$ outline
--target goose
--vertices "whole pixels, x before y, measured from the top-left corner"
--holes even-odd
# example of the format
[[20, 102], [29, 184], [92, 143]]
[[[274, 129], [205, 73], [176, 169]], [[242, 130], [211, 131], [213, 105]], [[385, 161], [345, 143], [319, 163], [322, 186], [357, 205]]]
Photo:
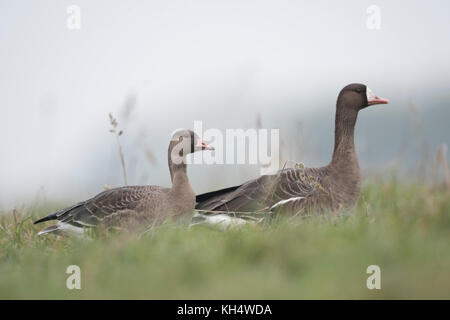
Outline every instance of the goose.
[[196, 196], [196, 209], [201, 210], [194, 215], [193, 222], [201, 223], [203, 219], [212, 219], [210, 213], [216, 212], [216, 220], [218, 215], [223, 219], [224, 223], [230, 224], [231, 218], [226, 220], [227, 212], [254, 212], [266, 209], [272, 212], [277, 212], [285, 214], [299, 214], [328, 211], [338, 211], [352, 208], [359, 199], [360, 189], [360, 169], [355, 149], [354, 138], [354, 129], [359, 111], [369, 106], [389, 103], [389, 100], [377, 96], [367, 87], [363, 84], [354, 83], [346, 86], [339, 93], [336, 106], [335, 123], [335, 136], [334, 149], [331, 162], [326, 166], [318, 168], [306, 168], [302, 165], [295, 168], [283, 169], [272, 175], [264, 175], [244, 183], [241, 185], [202, 194]]
[[85, 229], [94, 227], [113, 228], [117, 227], [131, 231], [137, 231], [149, 226], [157, 224], [169, 217], [176, 218], [193, 214], [195, 203], [195, 193], [189, 181], [186, 170], [186, 156], [191, 153], [203, 150], [214, 150], [214, 148], [202, 141], [192, 130], [178, 129], [173, 132], [168, 149], [168, 163], [172, 184], [170, 188], [150, 185], [140, 186], [125, 186], [106, 190], [89, 199], [48, 215], [34, 222], [35, 224], [51, 220], [58, 220], [57, 224], [40, 231], [38, 235], [54, 232], [64, 232], [81, 235], [84, 233]]

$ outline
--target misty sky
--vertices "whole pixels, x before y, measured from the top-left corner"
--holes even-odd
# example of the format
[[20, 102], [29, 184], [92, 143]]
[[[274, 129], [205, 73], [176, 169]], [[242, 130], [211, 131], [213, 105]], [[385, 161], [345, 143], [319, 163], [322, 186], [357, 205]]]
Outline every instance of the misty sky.
[[[100, 1], [0, 0], [0, 151], [0, 207], [18, 204], [42, 194], [48, 199], [80, 200], [101, 191], [104, 184], [121, 185], [120, 164], [114, 139], [108, 131], [108, 111], [118, 115], [125, 132], [122, 140], [130, 166], [140, 167], [141, 171], [130, 168], [131, 184], [143, 183], [169, 185], [170, 180], [166, 166], [167, 146], [170, 133], [176, 128], [193, 126], [194, 120], [203, 120], [204, 126], [222, 128], [254, 127], [257, 115], [262, 119], [263, 126], [281, 128], [306, 114], [323, 113], [326, 124], [332, 123], [336, 98], [340, 88], [351, 82], [365, 82], [376, 94], [391, 98], [390, 108], [402, 108], [405, 101], [415, 101], [418, 108], [426, 108], [428, 100], [447, 96], [450, 83], [450, 2], [446, 1], [216, 1], [212, 0], [154, 1]], [[247, 174], [237, 167], [224, 177], [215, 169], [195, 166], [189, 171], [194, 188], [200, 193], [214, 187], [231, 185], [256, 175], [258, 168]], [[73, 4], [81, 8], [81, 30], [68, 30], [66, 7]], [[381, 9], [381, 30], [368, 30], [366, 7], [375, 4]], [[132, 99], [134, 107], [128, 120], [121, 122], [122, 106]], [[144, 160], [137, 150], [151, 149], [156, 159], [155, 163]], [[221, 181], [207, 185], [209, 175]], [[332, 136], [332, 132], [312, 132], [316, 135]]]

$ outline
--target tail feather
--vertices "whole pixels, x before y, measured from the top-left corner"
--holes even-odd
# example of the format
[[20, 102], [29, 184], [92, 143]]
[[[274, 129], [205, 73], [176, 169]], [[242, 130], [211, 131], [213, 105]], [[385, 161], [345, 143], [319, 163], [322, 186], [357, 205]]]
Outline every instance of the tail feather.
[[36, 224], [43, 222], [52, 220], [56, 220], [57, 218], [57, 212], [50, 214], [45, 217], [38, 220], [33, 223]]
[[222, 189], [202, 194], [196, 196], [196, 204], [197, 202], [196, 208], [201, 208], [206, 202], [210, 202], [211, 200], [215, 198], [219, 198], [224, 195], [234, 191], [240, 187], [242, 185], [237, 185], [239, 186], [235, 186]]
[[34, 224], [36, 224], [47, 221], [60, 219], [58, 220], [64, 219], [65, 216], [74, 209], [75, 209], [83, 205], [84, 202], [81, 202], [74, 205], [55, 212], [48, 215], [34, 222]]

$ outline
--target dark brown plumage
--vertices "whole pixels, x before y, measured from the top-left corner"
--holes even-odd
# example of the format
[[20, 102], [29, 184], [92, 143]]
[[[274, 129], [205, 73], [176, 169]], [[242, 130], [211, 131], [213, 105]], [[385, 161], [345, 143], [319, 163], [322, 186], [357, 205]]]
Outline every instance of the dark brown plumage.
[[168, 156], [169, 168], [173, 187], [169, 188], [157, 186], [126, 186], [107, 190], [87, 200], [49, 215], [35, 222], [36, 223], [51, 220], [58, 220], [58, 224], [43, 230], [39, 234], [57, 231], [70, 231], [83, 232], [82, 227], [118, 227], [133, 231], [142, 229], [159, 223], [168, 217], [177, 218], [184, 215], [192, 215], [195, 204], [195, 194], [188, 179], [186, 172], [186, 155], [201, 150], [212, 150], [213, 148], [201, 141], [197, 135], [191, 130], [180, 129], [174, 132], [169, 145]]
[[238, 186], [203, 194], [196, 197], [197, 204], [195, 208], [210, 211], [227, 211], [252, 212], [266, 208], [275, 211], [280, 209], [291, 214], [312, 212], [312, 210], [319, 211], [334, 211], [354, 206], [359, 198], [360, 188], [360, 170], [354, 144], [354, 129], [357, 118], [358, 112], [369, 105], [388, 103], [388, 100], [377, 97], [364, 84], [350, 84], [341, 90], [337, 100], [335, 126], [335, 139], [333, 156], [329, 165], [318, 168], [306, 168], [284, 169], [273, 175], [265, 175]]

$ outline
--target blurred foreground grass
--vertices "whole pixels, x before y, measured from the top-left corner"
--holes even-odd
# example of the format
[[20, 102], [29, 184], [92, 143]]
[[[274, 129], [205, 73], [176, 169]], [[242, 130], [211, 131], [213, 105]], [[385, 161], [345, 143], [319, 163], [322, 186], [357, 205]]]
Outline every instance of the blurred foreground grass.
[[[0, 299], [32, 298], [53, 299], [91, 298], [158, 299], [284, 299], [325, 298], [337, 299], [418, 298], [450, 298], [450, 197], [448, 191], [431, 189], [425, 186], [402, 184], [392, 181], [372, 183], [364, 187], [359, 203], [350, 216], [342, 218], [314, 218], [303, 220], [282, 219], [269, 225], [253, 226], [223, 232], [201, 227], [189, 229], [184, 225], [167, 224], [153, 232], [140, 236], [115, 235], [88, 241], [49, 235], [37, 237], [37, 231], [46, 225], [32, 226], [32, 221], [52, 211], [42, 208], [29, 208], [0, 216]], [[381, 290], [368, 290], [366, 286], [366, 267], [376, 264], [381, 268]], [[66, 285], [66, 267], [77, 264], [81, 269], [81, 290], [67, 290]]]

